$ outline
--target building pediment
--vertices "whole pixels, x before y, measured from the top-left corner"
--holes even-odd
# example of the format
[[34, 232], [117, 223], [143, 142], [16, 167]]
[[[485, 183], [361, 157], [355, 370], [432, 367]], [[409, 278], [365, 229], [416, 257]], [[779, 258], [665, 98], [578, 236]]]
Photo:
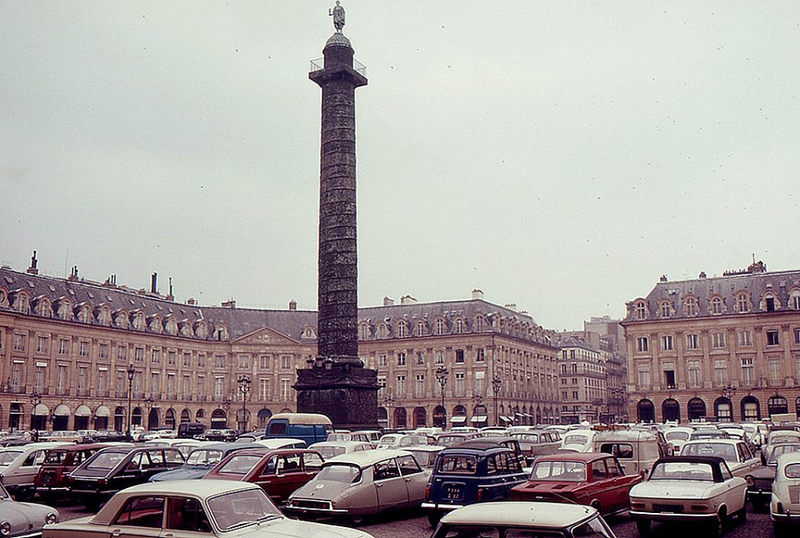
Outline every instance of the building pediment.
[[268, 345], [273, 346], [290, 345], [297, 346], [299, 342], [275, 330], [268, 327], [263, 327], [250, 333], [244, 335], [231, 342], [238, 345]]

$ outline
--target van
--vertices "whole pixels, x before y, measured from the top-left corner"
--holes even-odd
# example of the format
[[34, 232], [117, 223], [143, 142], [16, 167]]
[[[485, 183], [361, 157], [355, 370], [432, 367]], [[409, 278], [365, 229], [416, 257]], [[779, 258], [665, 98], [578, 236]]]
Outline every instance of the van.
[[326, 415], [311, 413], [278, 413], [271, 417], [266, 427], [266, 432], [265, 439], [276, 438], [291, 438], [303, 440], [308, 445], [318, 442], [326, 441], [329, 433], [333, 431], [331, 420]]
[[184, 422], [179, 424], [177, 432], [177, 438], [193, 438], [204, 433], [206, 428], [202, 423], [194, 422]]
[[647, 476], [656, 460], [668, 455], [654, 433], [648, 431], [632, 430], [617, 430], [615, 431], [605, 431], [597, 432], [594, 438], [594, 451], [614, 454], [623, 467], [626, 475], [639, 474]]

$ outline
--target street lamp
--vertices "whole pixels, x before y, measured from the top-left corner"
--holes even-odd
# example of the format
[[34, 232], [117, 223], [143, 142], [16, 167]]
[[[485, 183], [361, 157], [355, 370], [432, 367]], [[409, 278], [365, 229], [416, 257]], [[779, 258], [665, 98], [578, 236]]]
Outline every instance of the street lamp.
[[729, 405], [729, 411], [730, 415], [728, 417], [729, 421], [733, 419], [733, 406], [732, 399], [738, 389], [734, 386], [729, 384], [722, 387], [721, 390], [722, 396], [728, 401]]
[[440, 385], [441, 391], [441, 406], [444, 413], [444, 418], [442, 426], [443, 429], [446, 429], [446, 419], [447, 415], [445, 405], [445, 387], [447, 383], [449, 372], [447, 368], [443, 366], [439, 366], [435, 372], [435, 376], [437, 380]]
[[[150, 395], [143, 400], [143, 402], [147, 411], [147, 429], [149, 430], [158, 426], [154, 426], [151, 422], [151, 411], [154, 404], [155, 400], [152, 395]], [[144, 418], [143, 421], [144, 423]]]
[[37, 389], [34, 389], [34, 392], [30, 395], [30, 399], [32, 407], [31, 414], [31, 428], [33, 431], [33, 441], [38, 443], [38, 422], [36, 419], [36, 411], [39, 404], [41, 404], [42, 399], [39, 394]]
[[245, 433], [248, 421], [246, 405], [247, 395], [251, 388], [252, 379], [249, 376], [244, 374], [239, 376], [237, 380], [239, 392], [242, 394], [242, 414], [240, 428], [241, 433]]
[[501, 389], [502, 385], [502, 380], [499, 375], [495, 374], [492, 380], [492, 387], [494, 394], [494, 404], [495, 426], [499, 425], [498, 408], [498, 395]]
[[129, 383], [128, 390], [128, 407], [127, 433], [127, 437], [130, 441], [131, 437], [132, 415], [132, 382], [136, 371], [133, 365], [130, 364], [126, 372]]

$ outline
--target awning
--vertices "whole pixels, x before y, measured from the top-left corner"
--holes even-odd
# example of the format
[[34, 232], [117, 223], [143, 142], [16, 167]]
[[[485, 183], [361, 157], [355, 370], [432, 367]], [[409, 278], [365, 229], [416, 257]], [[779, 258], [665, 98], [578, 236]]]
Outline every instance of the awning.
[[33, 412], [33, 415], [38, 416], [45, 416], [49, 415], [49, 408], [45, 404], [39, 403], [35, 408]]
[[61, 417], [66, 416], [70, 416], [71, 413], [69, 408], [66, 405], [62, 404], [58, 406], [54, 410], [53, 414], [56, 416], [60, 416]]
[[500, 416], [500, 418], [502, 421], [509, 422], [513, 422], [513, 418], [512, 417], [504, 416]]
[[470, 419], [472, 423], [485, 422], [489, 419], [488, 418], [487, 416], [474, 416]]
[[95, 412], [95, 416], [100, 417], [109, 417], [110, 415], [110, 411], [108, 407], [102, 405], [100, 406], [99, 406]]
[[76, 417], [86, 417], [91, 416], [91, 410], [85, 405], [81, 405], [76, 409], [75, 414]]
[[451, 423], [465, 423], [468, 417], [464, 416], [454, 416], [450, 418]]

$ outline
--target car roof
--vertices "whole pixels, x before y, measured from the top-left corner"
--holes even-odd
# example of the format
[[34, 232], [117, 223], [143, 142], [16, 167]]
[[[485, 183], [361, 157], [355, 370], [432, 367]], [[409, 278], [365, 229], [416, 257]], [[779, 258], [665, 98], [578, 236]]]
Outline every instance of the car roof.
[[324, 463], [325, 467], [331, 463], [338, 463], [355, 465], [361, 468], [366, 468], [380, 461], [393, 457], [411, 454], [404, 450], [386, 449], [371, 450], [355, 452], [335, 456]]
[[705, 439], [697, 439], [691, 440], [686, 442], [684, 446], [690, 445], [707, 444], [728, 444], [735, 445], [743, 442], [742, 439], [736, 438], [709, 438]]
[[439, 454], [447, 454], [460, 453], [473, 454], [473, 455], [490, 453], [507, 452], [513, 453], [515, 452], [511, 449], [502, 445], [490, 444], [484, 443], [480, 445], [474, 445], [470, 446], [465, 443], [461, 443], [461, 444], [443, 449]]
[[313, 413], [278, 413], [270, 417], [269, 421], [284, 419], [289, 421], [292, 424], [321, 424], [332, 425], [331, 420], [325, 415]]
[[545, 461], [571, 461], [590, 462], [610, 457], [613, 458], [614, 456], [610, 454], [602, 452], [573, 452], [560, 452], [553, 454], [544, 455], [537, 457], [534, 463]]
[[496, 436], [498, 437], [486, 437], [474, 438], [460, 443], [453, 448], [468, 448], [480, 450], [491, 449], [489, 448], [505, 447], [502, 443], [511, 441], [515, 443], [519, 441], [516, 438]]
[[779, 468], [782, 469], [788, 465], [796, 463], [800, 463], [800, 452], [791, 452], [782, 454], [778, 458], [777, 463]]
[[597, 509], [587, 506], [563, 503], [520, 501], [502, 501], [500, 502], [487, 502], [472, 504], [446, 514], [442, 519], [442, 524], [463, 524], [517, 526], [532, 525], [539, 528], [560, 528], [581, 522], [597, 514]]

